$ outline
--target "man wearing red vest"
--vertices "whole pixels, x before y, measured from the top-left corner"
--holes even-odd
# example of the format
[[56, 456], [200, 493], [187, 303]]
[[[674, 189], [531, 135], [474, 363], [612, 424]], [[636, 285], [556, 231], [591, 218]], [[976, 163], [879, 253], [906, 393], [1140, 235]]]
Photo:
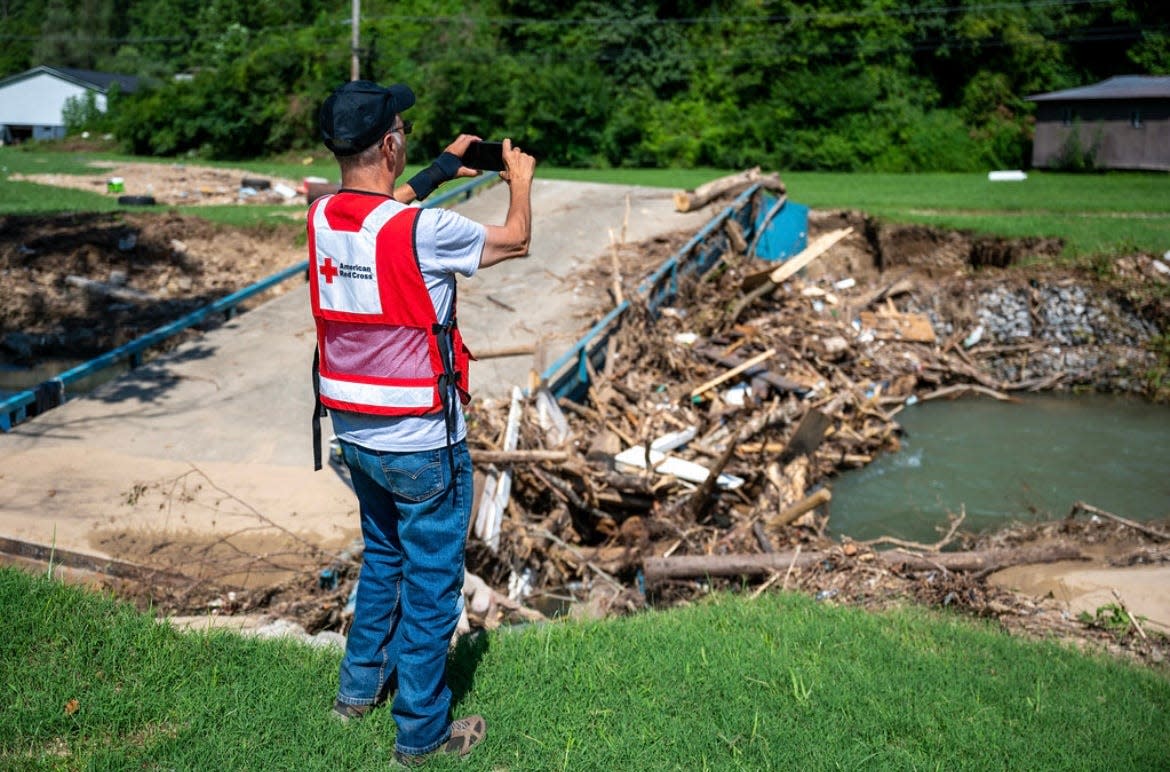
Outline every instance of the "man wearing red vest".
[[428, 167], [400, 186], [411, 125], [400, 115], [415, 103], [414, 93], [404, 85], [384, 87], [368, 81], [353, 81], [338, 88], [323, 104], [319, 118], [323, 141], [339, 161], [341, 191], [315, 200], [308, 213], [310, 296], [317, 328], [319, 404], [329, 410], [360, 507], [364, 551], [354, 617], [348, 636], [334, 712], [343, 719], [359, 718], [393, 693], [392, 713], [397, 726], [394, 759], [411, 766], [438, 752], [466, 755], [486, 734], [486, 722], [478, 715], [451, 721], [451, 694], [446, 683], [446, 653], [460, 614], [465, 542], [471, 509], [472, 473], [461, 403], [468, 401], [468, 356], [456, 323], [455, 274], [471, 277], [478, 269], [527, 255], [531, 236], [530, 192], [536, 161], [504, 139], [504, 180], [510, 188], [509, 208], [503, 226], [484, 226], [449, 210], [409, 207], [444, 181], [479, 173], [462, 165], [462, 156], [476, 136], [461, 135]]

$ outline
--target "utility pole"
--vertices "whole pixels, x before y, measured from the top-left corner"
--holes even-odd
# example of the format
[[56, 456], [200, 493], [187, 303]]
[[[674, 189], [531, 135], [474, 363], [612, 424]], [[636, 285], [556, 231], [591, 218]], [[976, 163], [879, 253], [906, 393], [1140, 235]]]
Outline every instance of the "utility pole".
[[351, 80], [355, 81], [359, 79], [359, 38], [360, 16], [360, 0], [352, 0], [351, 39]]

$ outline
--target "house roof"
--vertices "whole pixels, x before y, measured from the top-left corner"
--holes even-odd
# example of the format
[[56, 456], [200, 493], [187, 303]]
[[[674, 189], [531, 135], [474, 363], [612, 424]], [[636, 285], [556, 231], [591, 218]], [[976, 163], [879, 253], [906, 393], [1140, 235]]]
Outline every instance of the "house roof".
[[1059, 91], [1027, 96], [1027, 100], [1035, 102], [1101, 100], [1132, 99], [1170, 99], [1170, 76], [1146, 76], [1128, 75], [1113, 77], [1092, 85]]
[[130, 93], [137, 90], [139, 79], [134, 76], [70, 68], [56, 67], [42, 65], [0, 80], [0, 86], [20, 81], [41, 73], [46, 73], [74, 83], [78, 85], [107, 94], [111, 86], [117, 84], [123, 93]]

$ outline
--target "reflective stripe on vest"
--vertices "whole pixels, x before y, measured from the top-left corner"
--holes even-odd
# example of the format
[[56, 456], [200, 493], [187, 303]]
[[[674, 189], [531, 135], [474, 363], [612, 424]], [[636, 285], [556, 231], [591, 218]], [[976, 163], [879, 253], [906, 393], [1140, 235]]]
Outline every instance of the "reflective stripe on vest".
[[321, 396], [335, 403], [343, 403], [353, 407], [349, 409], [360, 410], [359, 406], [374, 406], [386, 408], [423, 408], [432, 409], [434, 405], [435, 387], [429, 385], [424, 387], [407, 387], [385, 386], [341, 380], [322, 375], [320, 379]]

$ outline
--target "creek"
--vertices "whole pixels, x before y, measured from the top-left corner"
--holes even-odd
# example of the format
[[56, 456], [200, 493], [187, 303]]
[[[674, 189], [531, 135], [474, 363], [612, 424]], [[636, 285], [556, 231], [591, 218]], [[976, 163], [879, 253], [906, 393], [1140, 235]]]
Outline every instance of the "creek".
[[932, 544], [947, 530], [948, 515], [966, 511], [963, 531], [983, 532], [1015, 522], [1034, 522], [1064, 518], [1076, 500], [1134, 520], [1145, 521], [1170, 516], [1170, 406], [1155, 405], [1134, 396], [1048, 394], [1023, 397], [1017, 402], [1001, 402], [984, 398], [920, 403], [905, 408], [895, 417], [905, 431], [900, 452], [885, 453], [863, 468], [844, 473], [831, 481], [832, 496], [829, 529], [832, 536], [866, 540], [885, 535]]

